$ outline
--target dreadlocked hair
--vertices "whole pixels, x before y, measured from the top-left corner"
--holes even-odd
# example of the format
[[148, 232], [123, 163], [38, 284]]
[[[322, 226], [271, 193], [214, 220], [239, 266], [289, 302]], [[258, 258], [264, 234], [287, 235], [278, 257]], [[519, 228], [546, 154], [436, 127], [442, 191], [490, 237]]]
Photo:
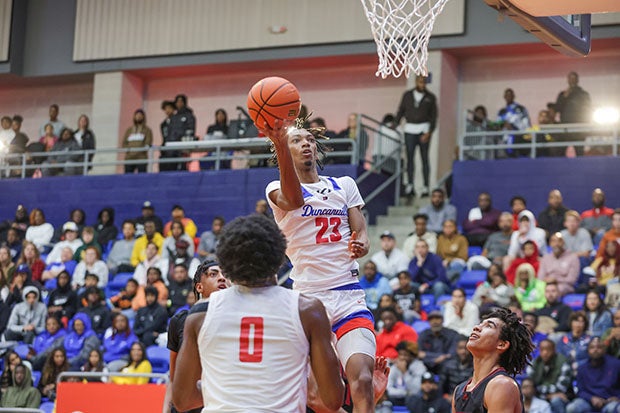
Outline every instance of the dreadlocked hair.
[[[332, 148], [331, 148], [322, 142], [330, 138], [324, 135], [326, 127], [304, 128], [304, 126], [308, 121], [308, 119], [312, 116], [313, 112], [310, 112], [306, 117], [300, 117], [295, 119], [295, 128], [300, 129], [304, 129], [312, 134], [316, 141], [317, 151], [319, 155], [316, 163], [320, 170], [323, 170], [324, 165], [323, 161], [327, 155], [327, 153], [332, 151]], [[270, 140], [270, 151], [273, 155], [269, 160], [270, 163], [277, 166], [278, 164], [274, 144]]]
[[510, 343], [509, 348], [500, 355], [499, 364], [510, 374], [515, 376], [523, 371], [527, 365], [529, 365], [532, 358], [531, 354], [535, 347], [531, 339], [531, 333], [516, 314], [505, 308], [496, 308], [485, 316], [484, 319], [497, 318], [503, 322], [500, 333], [500, 339]]

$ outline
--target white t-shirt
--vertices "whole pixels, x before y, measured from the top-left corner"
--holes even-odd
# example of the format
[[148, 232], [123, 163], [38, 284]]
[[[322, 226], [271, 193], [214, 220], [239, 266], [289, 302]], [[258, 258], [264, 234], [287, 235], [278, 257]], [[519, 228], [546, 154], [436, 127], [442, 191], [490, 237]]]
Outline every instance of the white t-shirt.
[[205, 407], [202, 413], [221, 412], [306, 412], [309, 343], [299, 316], [299, 293], [276, 286], [257, 288], [249, 288], [235, 285], [230, 288], [212, 293], [209, 299], [209, 307], [198, 335], [198, 347], [202, 369], [201, 388]]
[[279, 208], [271, 201], [269, 194], [275, 190], [280, 189], [280, 181], [273, 181], [266, 188], [266, 196], [273, 211], [275, 219], [288, 241], [287, 254], [293, 265], [291, 277], [294, 281], [294, 288], [305, 293], [323, 291], [353, 283], [358, 281], [359, 266], [356, 260], [349, 257], [348, 244], [351, 234], [348, 212], [350, 208], [361, 207], [364, 203], [354, 180], [347, 176], [337, 178], [320, 176], [319, 182], [301, 185], [305, 203], [302, 207], [292, 211], [285, 211]]

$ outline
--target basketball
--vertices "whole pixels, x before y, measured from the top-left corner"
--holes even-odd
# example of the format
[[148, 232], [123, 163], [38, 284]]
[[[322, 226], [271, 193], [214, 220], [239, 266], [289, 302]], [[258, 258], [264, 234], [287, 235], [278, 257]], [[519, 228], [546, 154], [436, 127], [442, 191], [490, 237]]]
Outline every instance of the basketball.
[[276, 119], [285, 120], [292, 120], [296, 119], [299, 113], [301, 105], [300, 95], [294, 84], [284, 78], [278, 77], [268, 77], [259, 81], [250, 89], [247, 100], [248, 112], [258, 129], [266, 127], [274, 128]]

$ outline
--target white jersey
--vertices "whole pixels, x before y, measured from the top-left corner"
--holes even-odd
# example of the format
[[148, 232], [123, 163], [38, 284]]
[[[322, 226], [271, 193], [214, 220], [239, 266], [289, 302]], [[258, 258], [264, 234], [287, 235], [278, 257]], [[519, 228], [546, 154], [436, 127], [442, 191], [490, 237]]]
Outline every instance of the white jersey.
[[201, 386], [204, 404], [203, 413], [220, 412], [306, 412], [309, 344], [299, 316], [299, 293], [276, 286], [259, 288], [249, 288], [235, 285], [230, 288], [211, 294], [208, 310], [198, 336], [198, 345], [202, 369]]
[[302, 207], [292, 211], [285, 211], [277, 207], [269, 197], [270, 193], [280, 188], [280, 181], [273, 181], [266, 188], [267, 199], [274, 212], [274, 218], [287, 239], [288, 243], [286, 252], [293, 265], [291, 277], [294, 281], [294, 288], [305, 293], [310, 293], [327, 290], [353, 283], [358, 281], [359, 266], [356, 260], [349, 257], [348, 244], [351, 234], [348, 212], [350, 208], [363, 206], [364, 202], [354, 180], [347, 176], [338, 178], [319, 176], [319, 183], [301, 184], [304, 203]]

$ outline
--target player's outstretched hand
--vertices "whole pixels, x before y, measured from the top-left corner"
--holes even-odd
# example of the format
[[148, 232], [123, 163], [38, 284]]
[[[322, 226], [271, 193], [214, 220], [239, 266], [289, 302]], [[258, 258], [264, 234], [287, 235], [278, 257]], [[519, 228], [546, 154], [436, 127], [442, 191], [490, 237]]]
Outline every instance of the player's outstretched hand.
[[259, 131], [263, 134], [275, 144], [273, 145], [287, 144], [288, 140], [288, 128], [292, 123], [289, 121], [285, 121], [280, 119], [276, 119], [274, 123], [274, 128], [270, 128], [266, 123], [263, 128], [259, 128]]
[[367, 243], [362, 241], [363, 240], [358, 240], [358, 235], [356, 231], [352, 231], [350, 239], [348, 245], [348, 249], [350, 253], [350, 258], [355, 258], [353, 259], [359, 258], [365, 256], [368, 252], [369, 247]]
[[375, 404], [380, 400], [384, 393], [386, 389], [388, 384], [388, 380], [390, 369], [391, 368], [387, 366], [387, 362], [386, 358], [381, 356], [376, 358], [375, 363], [375, 367], [373, 373], [373, 384]]

